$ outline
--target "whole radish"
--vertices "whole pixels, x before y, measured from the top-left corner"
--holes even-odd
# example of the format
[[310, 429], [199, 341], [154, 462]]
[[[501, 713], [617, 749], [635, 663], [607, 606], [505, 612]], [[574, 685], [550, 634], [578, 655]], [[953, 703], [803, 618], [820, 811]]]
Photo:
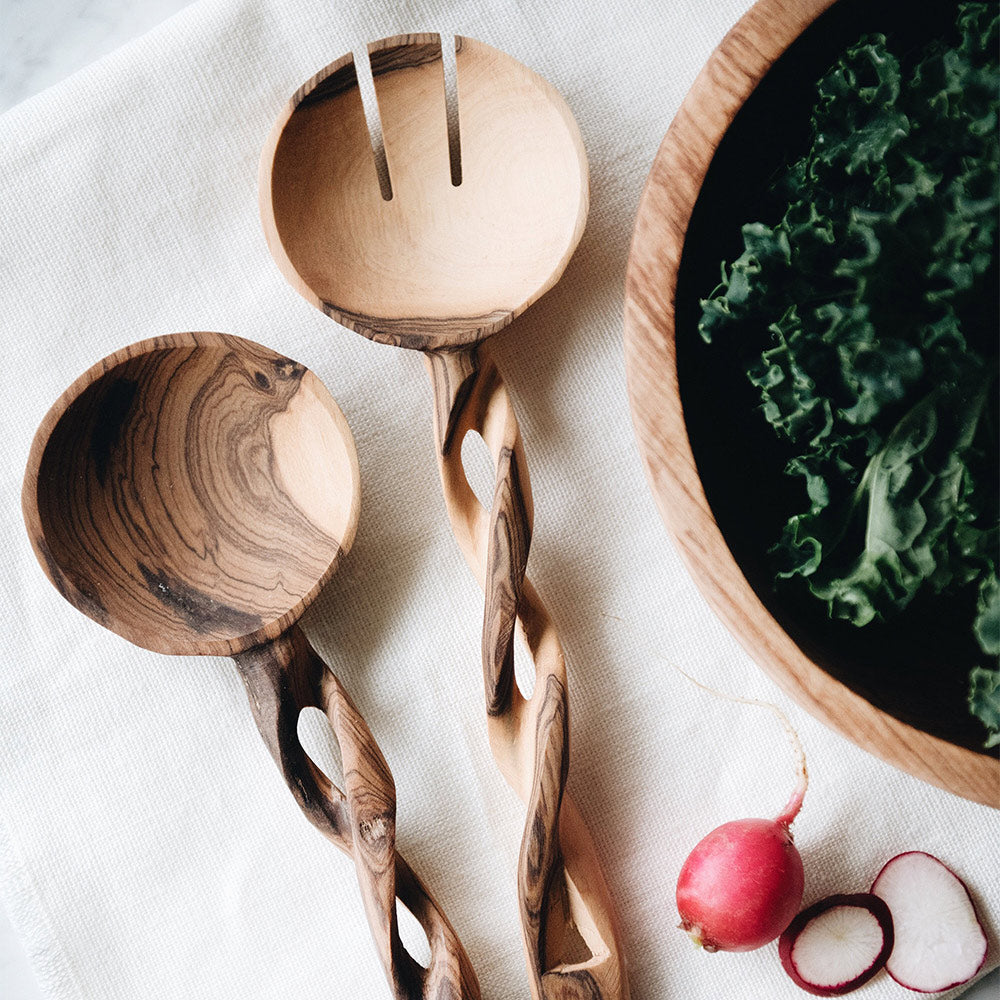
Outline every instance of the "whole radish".
[[[803, 864], [790, 828], [801, 807], [808, 782], [804, 755], [798, 737], [776, 705], [765, 705], [780, 715], [798, 754], [798, 780], [783, 811], [773, 820], [755, 818], [730, 821], [714, 829], [695, 846], [679, 872], [675, 898], [683, 929], [706, 951], [751, 951], [777, 938], [800, 910], [804, 884]], [[721, 696], [753, 704], [761, 703]]]

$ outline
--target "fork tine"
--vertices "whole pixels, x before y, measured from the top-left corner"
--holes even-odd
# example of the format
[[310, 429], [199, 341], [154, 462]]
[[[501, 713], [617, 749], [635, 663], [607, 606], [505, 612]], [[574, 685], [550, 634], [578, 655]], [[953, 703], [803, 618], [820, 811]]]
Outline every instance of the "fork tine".
[[382, 131], [386, 159], [394, 197], [409, 190], [425, 198], [429, 193], [451, 185], [451, 172], [441, 40], [437, 33], [418, 33], [390, 37], [370, 44], [368, 50]]
[[[373, 189], [378, 198], [379, 185], [353, 56], [349, 53], [322, 70], [295, 92], [283, 117], [275, 126], [261, 160], [261, 187], [268, 201], [280, 194], [290, 205], [272, 205], [274, 213], [301, 211], [302, 192], [333, 179], [336, 184], [349, 186], [369, 201]], [[282, 181], [275, 186], [276, 177]]]
[[[383, 202], [353, 56], [348, 53], [316, 74], [295, 92], [270, 134], [259, 164], [259, 197], [263, 229], [273, 256], [288, 280], [310, 301], [323, 300], [333, 294], [333, 287], [319, 262], [327, 258], [351, 260], [358, 254], [350, 239], [351, 220], [344, 215], [349, 210], [376, 213]], [[328, 197], [331, 190], [352, 193], [347, 199]]]

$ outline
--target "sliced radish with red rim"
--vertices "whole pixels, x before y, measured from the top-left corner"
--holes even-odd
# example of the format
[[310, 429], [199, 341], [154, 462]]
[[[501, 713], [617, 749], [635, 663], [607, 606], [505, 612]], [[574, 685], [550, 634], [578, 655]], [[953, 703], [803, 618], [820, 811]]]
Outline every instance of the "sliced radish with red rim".
[[893, 921], [889, 908], [883, 900], [869, 893], [831, 895], [816, 902], [798, 914], [779, 938], [779, 956], [786, 971], [795, 983], [806, 991], [819, 996], [840, 996], [860, 987], [884, 967], [893, 949]]
[[975, 976], [985, 963], [988, 947], [986, 936], [965, 883], [938, 859], [924, 852], [914, 851], [898, 855], [887, 862], [873, 883], [871, 891], [886, 902], [893, 916], [896, 944], [886, 966], [891, 977], [904, 987], [918, 992], [935, 993], [963, 984]]

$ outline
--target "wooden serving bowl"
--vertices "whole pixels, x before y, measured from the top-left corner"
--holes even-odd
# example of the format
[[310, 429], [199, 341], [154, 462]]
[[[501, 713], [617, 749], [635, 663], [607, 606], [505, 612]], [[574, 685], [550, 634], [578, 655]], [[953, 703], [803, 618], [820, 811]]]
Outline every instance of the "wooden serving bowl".
[[778, 536], [783, 519], [773, 523], [789, 478], [762, 456], [751, 409], [757, 401], [742, 372], [721, 375], [718, 355], [700, 358], [696, 349], [698, 303], [717, 283], [720, 262], [741, 252], [740, 225], [752, 219], [769, 175], [804, 152], [815, 82], [849, 42], [868, 30], [895, 31], [908, 41], [924, 41], [950, 5], [904, 6], [880, 0], [760, 0], [725, 37], [698, 76], [662, 141], [641, 196], [627, 270], [625, 305], [625, 359], [631, 411], [646, 474], [662, 516], [696, 582], [716, 612], [759, 665], [801, 706], [856, 744], [910, 774], [966, 798], [1000, 808], [1000, 760], [981, 749], [986, 731], [967, 712], [963, 671], [940, 669], [961, 643], [946, 621], [936, 628], [937, 604], [916, 599], [899, 621], [856, 628], [771, 588], [765, 550]]

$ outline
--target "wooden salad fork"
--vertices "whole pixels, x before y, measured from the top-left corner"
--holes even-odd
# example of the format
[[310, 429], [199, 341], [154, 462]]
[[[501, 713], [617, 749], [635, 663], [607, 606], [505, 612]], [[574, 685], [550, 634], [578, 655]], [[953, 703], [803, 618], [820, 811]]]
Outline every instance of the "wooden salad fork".
[[[232, 656], [237, 663], [259, 731], [307, 819], [355, 862], [361, 894], [376, 947], [396, 1000], [479, 999], [478, 983], [457, 935], [416, 874], [395, 849], [395, 788], [389, 768], [367, 725], [336, 676], [313, 649], [296, 621], [332, 574], [354, 539], [360, 506], [360, 477], [353, 437], [340, 408], [309, 369], [258, 344], [219, 333], [183, 333], [143, 341], [112, 354], [81, 375], [51, 408], [34, 436], [24, 480], [21, 506], [34, 551], [46, 575], [68, 601], [103, 626], [144, 648], [167, 654]], [[297, 738], [298, 718], [306, 706], [325, 712], [340, 747], [345, 788], [341, 790], [312, 762]], [[406, 951], [397, 932], [396, 897], [416, 917], [427, 937], [432, 957], [426, 969]]]
[[[481, 42], [457, 36], [453, 52], [458, 98], [450, 99], [451, 52], [435, 33], [395, 36], [371, 44], [360, 68], [369, 73], [378, 106], [366, 109], [356, 61], [350, 53], [323, 69], [297, 91], [274, 127], [262, 155], [259, 188], [263, 225], [272, 254], [289, 283], [329, 317], [373, 340], [424, 352], [434, 394], [436, 452], [448, 514], [461, 550], [485, 592], [482, 656], [490, 746], [503, 775], [527, 806], [518, 870], [520, 920], [533, 998], [627, 1000], [628, 988], [613, 908], [590, 832], [564, 790], [569, 762], [567, 678], [562, 650], [551, 621], [525, 575], [532, 525], [532, 500], [518, 423], [499, 372], [484, 342], [557, 282], [582, 234], [588, 209], [588, 167], [580, 134], [569, 108], [552, 86], [513, 58]], [[461, 441], [470, 430], [483, 436], [495, 463], [495, 489], [489, 511], [479, 503], [467, 481], [461, 459]], [[537, 672], [532, 694], [525, 699], [514, 680], [514, 630], [519, 629]]]

